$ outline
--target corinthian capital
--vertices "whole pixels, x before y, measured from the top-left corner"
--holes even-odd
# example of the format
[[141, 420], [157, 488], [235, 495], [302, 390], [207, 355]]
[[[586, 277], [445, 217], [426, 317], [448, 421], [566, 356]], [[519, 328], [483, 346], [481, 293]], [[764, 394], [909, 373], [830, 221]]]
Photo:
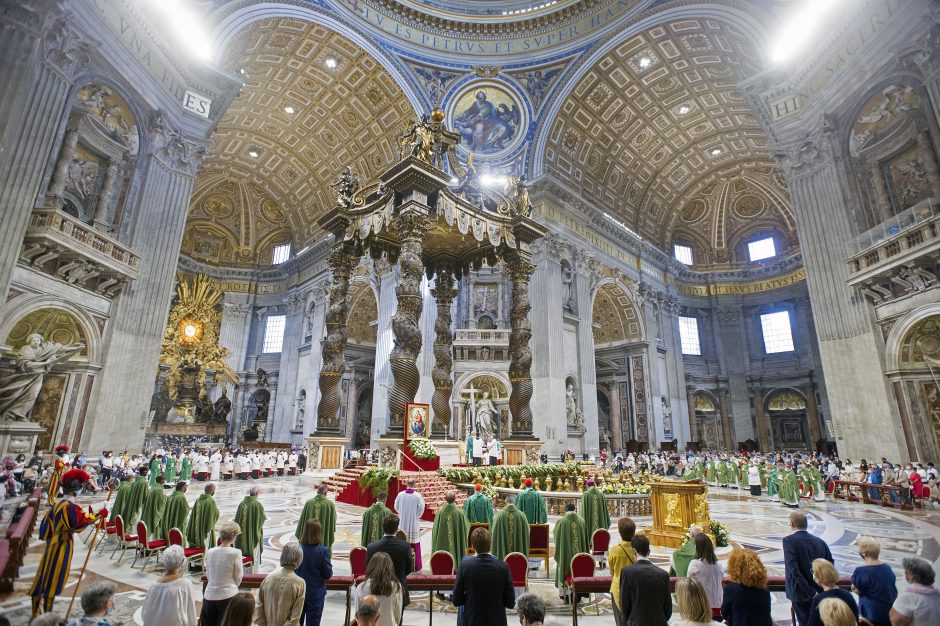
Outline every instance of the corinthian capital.
[[825, 126], [814, 132], [805, 134], [796, 142], [792, 144], [778, 146], [773, 155], [782, 176], [787, 181], [795, 180], [813, 174], [832, 158], [832, 152], [829, 140], [829, 127]]
[[168, 168], [183, 174], [194, 176], [207, 150], [207, 146], [200, 142], [195, 141], [185, 136], [178, 128], [171, 124], [162, 111], [156, 111], [151, 118], [149, 127], [152, 155]]
[[52, 19], [51, 23], [44, 30], [42, 43], [45, 61], [67, 78], [71, 78], [78, 70], [89, 62], [95, 46], [87, 37], [77, 31], [69, 20], [61, 15]]

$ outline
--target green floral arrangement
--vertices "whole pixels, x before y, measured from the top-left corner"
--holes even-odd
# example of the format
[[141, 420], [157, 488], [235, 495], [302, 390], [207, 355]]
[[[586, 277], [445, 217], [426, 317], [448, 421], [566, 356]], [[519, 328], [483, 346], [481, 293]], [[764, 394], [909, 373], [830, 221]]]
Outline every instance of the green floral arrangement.
[[451, 468], [437, 470], [439, 475], [456, 484], [464, 484], [473, 482], [474, 476], [478, 474], [486, 481], [495, 482], [501, 476], [505, 476], [508, 482], [518, 487], [526, 477], [533, 478], [553, 478], [560, 476], [575, 477], [581, 475], [586, 476], [587, 472], [576, 462], [568, 462], [553, 464], [535, 464], [492, 466]]
[[708, 525], [706, 530], [712, 534], [715, 538], [716, 543], [716, 547], [726, 547], [730, 545], [730, 535], [725, 525], [717, 521], [711, 521]]
[[372, 495], [382, 492], [387, 492], [390, 479], [397, 477], [400, 473], [399, 470], [390, 468], [380, 468], [372, 467], [362, 474], [358, 480], [358, 484], [363, 491], [371, 491]]
[[430, 440], [426, 439], [410, 439], [408, 442], [408, 446], [414, 457], [420, 460], [428, 460], [436, 458], [439, 456], [436, 448]]
[[650, 486], [644, 483], [628, 483], [606, 482], [599, 488], [603, 493], [613, 495], [648, 495], [651, 491]]

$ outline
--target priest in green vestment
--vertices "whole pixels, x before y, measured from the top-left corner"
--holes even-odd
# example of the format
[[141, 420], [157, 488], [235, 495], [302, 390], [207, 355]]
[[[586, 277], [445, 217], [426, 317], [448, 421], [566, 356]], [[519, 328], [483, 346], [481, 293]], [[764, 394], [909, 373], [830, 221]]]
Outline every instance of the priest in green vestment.
[[387, 497], [387, 492], [380, 492], [376, 494], [376, 502], [366, 510], [363, 516], [360, 545], [366, 548], [370, 542], [380, 540], [383, 536], [383, 523], [385, 519], [392, 512], [385, 504]]
[[316, 496], [307, 500], [303, 509], [295, 531], [295, 535], [299, 541], [307, 520], [316, 519], [321, 523], [323, 536], [322, 543], [332, 554], [332, 546], [334, 542], [335, 534], [336, 513], [334, 503], [327, 498], [328, 485], [322, 484], [318, 487]]
[[610, 525], [610, 517], [604, 494], [596, 487], [594, 479], [588, 479], [585, 484], [589, 487], [582, 495], [580, 503], [581, 515], [585, 522], [586, 534], [589, 544], [595, 530], [600, 529], [608, 530]]
[[709, 460], [707, 468], [706, 473], [707, 482], [713, 485], [717, 485], [717, 471], [716, 466], [714, 460]]
[[[112, 506], [109, 521], [113, 521], [119, 514], [126, 523], [127, 517], [127, 510], [131, 498], [132, 484], [132, 477], [130, 473], [125, 473], [116, 495], [113, 507]], [[129, 529], [127, 532], [131, 532]]]
[[206, 484], [205, 490], [193, 504], [186, 531], [186, 536], [189, 546], [208, 549], [214, 547], [216, 543], [215, 528], [219, 515], [219, 510], [214, 500], [215, 484]]
[[184, 455], [181, 464], [180, 479], [181, 481], [190, 482], [192, 478], [192, 462], [188, 454], [187, 455], [184, 450]]
[[522, 491], [516, 499], [516, 506], [525, 514], [529, 524], [543, 524], [547, 523], [547, 508], [544, 498], [536, 491], [532, 488], [533, 482], [531, 478], [526, 478], [524, 482], [524, 487]]
[[524, 513], [515, 506], [515, 495], [506, 495], [506, 506], [495, 515], [491, 528], [492, 540], [492, 554], [502, 561], [509, 553], [518, 552], [524, 555], [528, 556], [530, 533], [528, 522]]
[[173, 528], [177, 528], [184, 536], [187, 529], [187, 521], [189, 514], [189, 505], [185, 495], [189, 485], [186, 482], [180, 481], [176, 485], [174, 490], [168, 498], [164, 511], [162, 528], [164, 540], [169, 541], [169, 531]]
[[788, 465], [780, 474], [778, 485], [780, 500], [783, 504], [793, 507], [798, 506], [798, 484], [796, 475], [792, 467]]
[[769, 468], [767, 471], [766, 486], [768, 495], [773, 502], [779, 502], [779, 472], [776, 465], [770, 464]]
[[691, 525], [688, 530], [689, 538], [683, 543], [681, 547], [674, 551], [672, 556], [671, 563], [670, 575], [681, 577], [686, 577], [690, 563], [696, 556], [695, 537], [702, 532], [701, 528], [695, 525]]
[[163, 492], [164, 477], [162, 475], [157, 477], [154, 485], [150, 487], [146, 495], [141, 515], [141, 519], [146, 525], [148, 532], [148, 539], [156, 539], [162, 536], [161, 528], [161, 524], [166, 504], [166, 497]]
[[125, 511], [128, 516], [124, 517], [125, 528], [129, 529], [128, 532], [132, 532], [141, 511], [149, 488], [148, 479], [147, 475], [148, 471], [146, 466], [141, 466], [138, 470], [138, 475], [131, 488]]
[[452, 490], [445, 493], [446, 504], [437, 511], [432, 528], [432, 553], [441, 550], [450, 553], [454, 560], [455, 572], [467, 551], [467, 540], [470, 526], [466, 514], [455, 504], [456, 495]]
[[165, 459], [164, 475], [165, 481], [165, 486], [172, 487], [177, 481], [176, 458], [171, 455], [167, 455]]
[[156, 476], [161, 475], [162, 473], [162, 463], [159, 457], [154, 456], [151, 460], [149, 466], [149, 477], [148, 481], [150, 487], [156, 482]]
[[474, 485], [474, 493], [464, 501], [463, 511], [471, 524], [478, 523], [491, 523], [493, 519], [493, 504], [492, 499], [482, 493], [482, 485], [478, 483]]
[[574, 503], [570, 502], [566, 504], [566, 514], [555, 523], [553, 535], [554, 536], [555, 550], [554, 559], [556, 563], [555, 585], [561, 593], [566, 587], [565, 577], [570, 574], [570, 563], [573, 556], [579, 553], [589, 553], [589, 547], [584, 520], [577, 514]]
[[266, 519], [264, 508], [257, 498], [261, 489], [257, 486], [252, 486], [248, 494], [237, 507], [234, 520], [241, 528], [241, 532], [236, 538], [235, 547], [242, 551], [243, 556], [251, 556], [253, 560], [253, 570], [260, 562], [261, 553], [263, 549], [263, 525]]
[[718, 485], [722, 487], [727, 487], [731, 481], [730, 463], [721, 461], [719, 461], [717, 465], [717, 477]]

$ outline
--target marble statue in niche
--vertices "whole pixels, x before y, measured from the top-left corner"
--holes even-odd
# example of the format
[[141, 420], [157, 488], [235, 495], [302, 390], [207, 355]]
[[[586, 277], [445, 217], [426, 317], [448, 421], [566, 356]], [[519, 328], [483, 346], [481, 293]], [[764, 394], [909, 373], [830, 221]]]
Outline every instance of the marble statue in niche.
[[570, 264], [565, 259], [561, 263], [562, 291], [562, 302], [564, 310], [570, 313], [574, 313], [574, 273]]
[[583, 433], [586, 431], [582, 412], [579, 408], [577, 402], [577, 397], [573, 382], [569, 380], [567, 383], [566, 394], [566, 411], [568, 430]]
[[303, 427], [305, 419], [306, 391], [302, 389], [298, 395], [295, 415], [294, 420], [294, 430], [301, 430]]
[[231, 410], [232, 406], [231, 400], [227, 397], [227, 389], [223, 387], [221, 396], [216, 401], [214, 404], [214, 421], [225, 423]]
[[475, 404], [478, 429], [481, 435], [499, 436], [499, 415], [492, 401], [489, 396], [489, 392], [484, 391], [481, 398]]
[[673, 425], [672, 412], [669, 401], [665, 396], [661, 396], [663, 423], [664, 432], [667, 436], [672, 434], [673, 430]]
[[67, 360], [84, 348], [84, 344], [80, 343], [65, 345], [45, 341], [41, 334], [33, 334], [28, 337], [29, 343], [21, 347], [15, 358], [15, 371], [0, 378], [0, 420], [27, 421], [41, 389], [44, 377], [54, 366]]

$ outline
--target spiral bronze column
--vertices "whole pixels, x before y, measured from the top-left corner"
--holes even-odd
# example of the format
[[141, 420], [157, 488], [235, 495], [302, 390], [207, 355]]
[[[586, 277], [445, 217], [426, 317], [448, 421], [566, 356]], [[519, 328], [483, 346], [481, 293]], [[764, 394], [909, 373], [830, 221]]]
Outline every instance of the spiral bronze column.
[[389, 394], [390, 432], [402, 432], [404, 427], [404, 416], [406, 404], [414, 401], [420, 382], [420, 374], [416, 364], [416, 360], [422, 345], [420, 318], [423, 306], [420, 288], [423, 273], [422, 242], [428, 227], [428, 219], [422, 214], [414, 210], [403, 210], [395, 220], [393, 224], [400, 234], [399, 274], [396, 288], [397, 310], [391, 321], [394, 338], [394, 345], [389, 358], [389, 367], [393, 375], [393, 384]]
[[435, 296], [437, 305], [437, 318], [435, 324], [435, 341], [433, 349], [435, 360], [432, 376], [435, 388], [431, 402], [434, 415], [432, 426], [432, 436], [443, 438], [448, 434], [451, 421], [450, 401], [453, 388], [452, 372], [453, 356], [453, 336], [451, 330], [451, 306], [457, 291], [454, 287], [454, 279], [449, 269], [438, 269], [436, 276], [436, 284], [431, 293]]
[[512, 420], [513, 438], [531, 438], [533, 428], [530, 401], [533, 391], [531, 376], [532, 355], [529, 346], [531, 335], [531, 327], [528, 317], [530, 308], [529, 289], [529, 280], [535, 269], [528, 252], [514, 251], [506, 259], [507, 268], [512, 283], [510, 317], [511, 330], [509, 342], [510, 360], [509, 373], [511, 388], [509, 403]]
[[317, 411], [317, 433], [339, 433], [337, 415], [340, 404], [340, 380], [344, 372], [344, 351], [347, 340], [348, 292], [351, 272], [356, 263], [356, 257], [342, 244], [333, 249], [327, 261], [332, 273], [332, 286], [329, 296], [329, 303], [325, 316], [325, 322], [327, 333], [322, 346], [322, 365], [319, 377], [319, 387], [321, 395]]

